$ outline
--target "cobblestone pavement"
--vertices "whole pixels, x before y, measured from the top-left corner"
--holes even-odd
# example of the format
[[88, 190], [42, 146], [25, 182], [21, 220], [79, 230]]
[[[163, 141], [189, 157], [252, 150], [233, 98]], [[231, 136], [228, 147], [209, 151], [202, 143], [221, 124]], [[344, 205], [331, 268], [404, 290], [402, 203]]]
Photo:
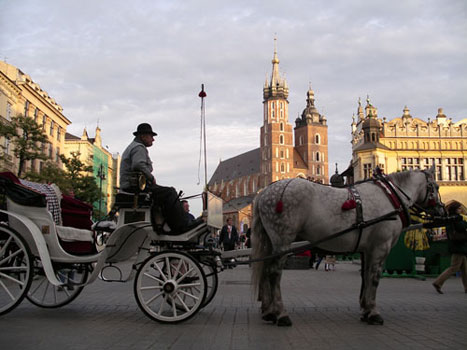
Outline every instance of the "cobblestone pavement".
[[360, 286], [359, 265], [340, 261], [333, 273], [322, 270], [285, 270], [282, 283], [284, 302], [294, 323], [292, 327], [278, 327], [261, 320], [258, 303], [252, 298], [249, 267], [243, 266], [221, 272], [219, 290], [214, 300], [193, 318], [181, 324], [160, 324], [147, 318], [138, 308], [133, 295], [133, 283], [107, 283], [99, 280], [86, 287], [80, 296], [69, 305], [58, 309], [41, 309], [24, 300], [18, 308], [0, 318], [0, 350], [19, 349], [62, 349], [66, 350], [101, 349], [306, 349], [467, 349], [467, 298], [459, 278], [453, 277], [446, 282], [443, 295], [437, 294], [431, 285], [432, 279], [424, 281], [408, 278], [401, 279], [383, 278], [378, 289], [377, 303], [385, 322], [383, 326], [370, 326], [359, 321], [358, 295]]

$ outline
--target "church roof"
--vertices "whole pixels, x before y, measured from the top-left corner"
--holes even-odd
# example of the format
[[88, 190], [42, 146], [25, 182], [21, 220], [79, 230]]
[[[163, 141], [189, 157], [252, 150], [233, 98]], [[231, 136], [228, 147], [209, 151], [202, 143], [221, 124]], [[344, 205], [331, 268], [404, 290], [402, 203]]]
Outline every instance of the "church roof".
[[248, 206], [252, 203], [254, 198], [256, 194], [251, 194], [253, 195], [244, 196], [237, 198], [235, 198], [227, 202], [224, 202], [223, 207], [223, 211], [224, 213], [231, 212], [235, 212], [240, 210]]
[[252, 174], [256, 174], [260, 172], [260, 147], [231, 158], [220, 162], [210, 180], [209, 181], [209, 185], [220, 182], [223, 180], [226, 182], [240, 177], [247, 176]]

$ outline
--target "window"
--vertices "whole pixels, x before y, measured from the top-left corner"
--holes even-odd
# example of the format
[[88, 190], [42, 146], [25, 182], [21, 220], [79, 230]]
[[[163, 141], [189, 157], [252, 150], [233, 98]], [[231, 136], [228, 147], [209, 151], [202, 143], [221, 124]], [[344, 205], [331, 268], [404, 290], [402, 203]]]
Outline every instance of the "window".
[[55, 160], [57, 163], [60, 161], [60, 148], [57, 147], [56, 151], [56, 155]]
[[49, 149], [49, 153], [48, 155], [51, 160], [53, 156], [53, 146], [54, 145], [50, 144]]
[[61, 137], [61, 129], [60, 125], [57, 129], [57, 140], [60, 141]]
[[280, 169], [281, 173], [284, 173], [285, 172], [285, 168], [284, 163], [281, 163]]
[[245, 197], [248, 193], [248, 183], [246, 179], [244, 182], [243, 190], [243, 194]]
[[447, 169], [448, 179], [446, 180], [453, 181], [463, 181], [464, 179], [464, 175], [463, 158], [448, 158], [447, 161]]
[[31, 102], [27, 101], [25, 102], [24, 115], [26, 118], [28, 115], [29, 107], [30, 103]]
[[284, 135], [280, 135], [279, 138], [279, 142], [280, 144], [284, 144]]
[[280, 158], [283, 159], [284, 157], [284, 151], [282, 148], [280, 151]]
[[367, 164], [363, 164], [363, 171], [364, 179], [366, 179], [371, 178], [372, 174], [372, 168], [370, 163], [365, 163]]
[[256, 180], [254, 179], [253, 179], [252, 184], [252, 192], [255, 193], [256, 193], [256, 186], [257, 188], [256, 184]]
[[7, 120], [11, 120], [12, 105], [8, 102], [7, 103], [6, 114], [6, 118]]
[[7, 137], [5, 137], [4, 142], [4, 153], [8, 155], [10, 152], [10, 139]]
[[316, 152], [316, 161], [320, 161], [320, 153], [318, 152]]
[[282, 121], [280, 124], [280, 131], [284, 131], [284, 124]]
[[54, 125], [54, 121], [51, 121], [50, 126], [50, 130], [49, 132], [50, 136], [53, 136]]
[[299, 145], [303, 145], [303, 136], [299, 136]]
[[315, 142], [316, 144], [320, 144], [320, 136], [321, 135], [317, 134], [315, 136]]
[[38, 114], [39, 110], [36, 106], [34, 113], [34, 120], [37, 124], [38, 120]]
[[45, 130], [47, 119], [47, 117], [44, 113], [42, 120], [42, 129]]
[[316, 175], [321, 175], [321, 167], [319, 164], [316, 168]]

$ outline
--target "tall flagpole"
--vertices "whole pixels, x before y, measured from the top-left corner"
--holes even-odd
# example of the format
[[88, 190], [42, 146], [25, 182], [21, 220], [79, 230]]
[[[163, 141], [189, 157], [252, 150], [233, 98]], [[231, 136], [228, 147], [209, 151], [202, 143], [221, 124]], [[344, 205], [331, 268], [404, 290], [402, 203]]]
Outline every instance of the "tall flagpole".
[[207, 157], [206, 136], [206, 129], [205, 106], [204, 99], [207, 95], [205, 91], [204, 90], [204, 84], [201, 84], [201, 90], [199, 94], [199, 96], [201, 99], [201, 129], [203, 141], [204, 155], [204, 160], [205, 182], [205, 190], [209, 189], [208, 188], [207, 177]]

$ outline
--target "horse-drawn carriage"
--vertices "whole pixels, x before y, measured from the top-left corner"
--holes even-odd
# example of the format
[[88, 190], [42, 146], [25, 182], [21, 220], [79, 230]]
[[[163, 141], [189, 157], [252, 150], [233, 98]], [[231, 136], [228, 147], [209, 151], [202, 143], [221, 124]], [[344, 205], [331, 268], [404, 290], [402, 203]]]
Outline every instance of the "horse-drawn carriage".
[[[145, 314], [156, 321], [174, 323], [188, 319], [211, 301], [217, 290], [218, 272], [223, 266], [223, 259], [231, 258], [235, 261], [239, 255], [236, 251], [223, 253], [214, 249], [208, 238], [212, 230], [222, 226], [222, 201], [208, 192], [203, 195], [207, 213], [207, 223], [176, 236], [163, 232], [163, 224], [153, 212], [151, 199], [147, 193], [119, 194], [116, 199], [118, 219], [112, 233], [97, 225], [93, 231], [60, 225], [46, 208], [42, 196], [2, 179], [0, 183], [5, 193], [7, 208], [0, 211], [5, 217], [0, 227], [0, 315], [16, 307], [25, 297], [38, 306], [51, 308], [66, 305], [78, 296], [84, 286], [92, 282], [98, 277], [108, 281], [127, 281], [134, 277], [134, 292], [138, 305]], [[377, 310], [375, 299], [384, 260], [397, 240], [403, 228], [410, 225], [409, 208], [435, 215], [444, 215], [433, 168], [378, 176], [346, 188], [334, 188], [300, 179], [285, 179], [272, 184], [258, 194], [254, 202], [252, 233], [252, 259], [242, 263], [253, 264], [252, 281], [257, 288], [264, 320], [287, 326], [292, 325], [283, 304], [280, 287], [282, 270], [287, 254], [312, 247], [338, 253], [359, 252], [362, 257], [360, 304], [362, 321], [372, 324], [384, 324]], [[116, 263], [135, 258], [129, 277], [107, 278], [104, 272]], [[91, 250], [72, 253], [64, 249], [66, 241], [86, 241], [93, 248], [95, 239], [105, 241], [100, 252]], [[430, 224], [442, 226], [449, 222], [448, 218]], [[291, 248], [298, 239], [310, 243], [298, 243], [299, 248]]]
[[[59, 213], [52, 213], [47, 205], [44, 195], [7, 178], [0, 176], [0, 188], [4, 195], [5, 208], [0, 211], [0, 315], [13, 310], [25, 298], [39, 307], [54, 308], [63, 306], [74, 300], [81, 292], [85, 286], [100, 278], [106, 281], [124, 282], [134, 279], [134, 294], [138, 305], [147, 316], [159, 322], [174, 323], [190, 318], [211, 301], [217, 290], [218, 278], [217, 273], [222, 268], [221, 253], [215, 250], [210, 239], [211, 231], [222, 226], [222, 200], [208, 192], [203, 194], [203, 201], [207, 214], [205, 222], [180, 235], [171, 235], [163, 230], [157, 217], [153, 215], [151, 195], [147, 193], [118, 193], [115, 204], [115, 221], [98, 223], [91, 229], [64, 226]], [[117, 268], [115, 263], [132, 260], [132, 270], [126, 277], [120, 272], [117, 278], [106, 276], [106, 269]]]

